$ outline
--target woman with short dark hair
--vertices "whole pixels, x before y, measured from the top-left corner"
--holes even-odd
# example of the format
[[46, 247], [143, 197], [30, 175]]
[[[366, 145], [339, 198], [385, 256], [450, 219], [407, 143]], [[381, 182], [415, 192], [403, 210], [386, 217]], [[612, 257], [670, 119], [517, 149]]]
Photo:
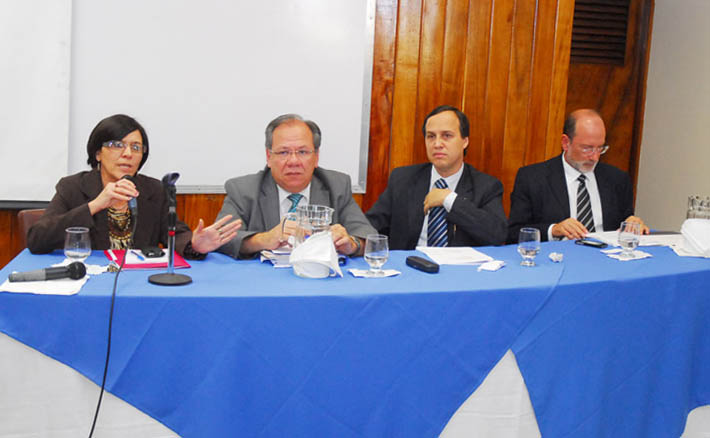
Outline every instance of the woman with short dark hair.
[[[74, 226], [89, 227], [92, 249], [113, 249], [140, 248], [167, 244], [168, 226], [168, 200], [162, 184], [159, 180], [137, 173], [149, 156], [149, 141], [144, 128], [130, 116], [118, 114], [106, 118], [99, 122], [90, 135], [87, 145], [87, 162], [93, 169], [62, 178], [56, 186], [56, 192], [43, 216], [29, 229], [27, 239], [29, 250], [34, 253], [46, 253], [63, 247], [66, 228]], [[223, 219], [206, 228], [202, 219], [193, 232], [181, 220], [177, 222], [176, 229], [175, 250], [187, 258], [203, 258], [206, 253], [214, 250], [234, 237], [241, 226], [241, 219], [228, 223], [232, 216]], [[140, 214], [133, 234], [133, 218], [127, 204], [132, 198], [136, 199]]]

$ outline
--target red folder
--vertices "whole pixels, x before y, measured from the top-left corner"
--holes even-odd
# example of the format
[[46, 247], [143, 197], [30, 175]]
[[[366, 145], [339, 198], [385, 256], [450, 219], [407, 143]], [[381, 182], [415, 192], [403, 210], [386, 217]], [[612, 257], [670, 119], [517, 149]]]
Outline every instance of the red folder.
[[[143, 256], [140, 250], [128, 250], [134, 253], [129, 255], [122, 269], [165, 269], [168, 267], [167, 254], [160, 258], [150, 258]], [[123, 260], [125, 250], [104, 250], [105, 255], [109, 261], [113, 261], [120, 266], [120, 265]], [[189, 268], [190, 266], [182, 256], [175, 252], [174, 255], [174, 268]], [[139, 260], [142, 256], [143, 260]]]

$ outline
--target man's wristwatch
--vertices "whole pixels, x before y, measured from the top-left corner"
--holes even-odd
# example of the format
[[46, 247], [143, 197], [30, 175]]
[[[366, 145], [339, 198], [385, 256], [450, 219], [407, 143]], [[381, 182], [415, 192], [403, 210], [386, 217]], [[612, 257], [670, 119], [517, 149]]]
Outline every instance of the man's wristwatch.
[[360, 251], [362, 247], [362, 242], [361, 244], [360, 238], [350, 235], [348, 236], [354, 241], [356, 245], [356, 249], [350, 254], [348, 254], [348, 257], [351, 257], [357, 255]]

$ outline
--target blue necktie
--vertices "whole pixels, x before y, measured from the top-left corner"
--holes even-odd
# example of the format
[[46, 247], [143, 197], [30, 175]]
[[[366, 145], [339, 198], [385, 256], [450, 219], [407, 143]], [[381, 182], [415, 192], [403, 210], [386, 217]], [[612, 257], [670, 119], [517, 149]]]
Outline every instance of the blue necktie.
[[[429, 210], [429, 214], [427, 232], [427, 246], [434, 247], [439, 247], [448, 246], [447, 225], [446, 217], [447, 213], [444, 207], [440, 206], [441, 207], [434, 207]], [[441, 178], [435, 182], [434, 186], [437, 188], [448, 188], [446, 181]]]
[[291, 194], [286, 197], [292, 202], [290, 203], [292, 203], [288, 211], [289, 213], [291, 212], [295, 212], [298, 204], [299, 202], [303, 197], [303, 195], [299, 194]]
[[577, 220], [585, 226], [590, 233], [595, 231], [594, 221], [591, 206], [590, 196], [586, 187], [586, 176], [582, 174], [578, 177], [579, 184], [577, 194]]

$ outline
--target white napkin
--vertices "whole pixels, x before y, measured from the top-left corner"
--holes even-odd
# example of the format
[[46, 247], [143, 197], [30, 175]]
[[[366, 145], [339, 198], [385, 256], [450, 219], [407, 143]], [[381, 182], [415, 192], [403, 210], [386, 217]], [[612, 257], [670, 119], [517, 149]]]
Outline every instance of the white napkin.
[[372, 275], [371, 271], [367, 269], [355, 269], [353, 268], [348, 270], [354, 277], [367, 278], [381, 278], [399, 275], [402, 272], [392, 269], [382, 270], [382, 275]]
[[[88, 272], [90, 266], [96, 268], [100, 268], [99, 274], [105, 271], [107, 267], [102, 267], [95, 265], [85, 265], [87, 269], [87, 275], [80, 279], [74, 280], [68, 278], [44, 281], [14, 282], [7, 280], [0, 286], [0, 291], [19, 293], [30, 293], [46, 295], [73, 295], [78, 293], [81, 288], [89, 278]], [[65, 266], [72, 262], [70, 259], [66, 259], [61, 262], [51, 266]]]
[[297, 275], [307, 278], [325, 278], [332, 275], [336, 275], [343, 276], [338, 261], [337, 253], [333, 244], [331, 231], [317, 233], [310, 236], [306, 241], [294, 248], [290, 256], [289, 261]]
[[564, 257], [562, 253], [555, 252], [551, 252], [548, 256], [550, 260], [556, 263], [559, 263], [563, 261], [563, 257]]
[[681, 230], [683, 237], [683, 241], [682, 248], [686, 253], [702, 257], [710, 257], [710, 219], [704, 219], [693, 218], [689, 219], [686, 219], [682, 225]]
[[479, 266], [477, 270], [479, 271], [479, 272], [483, 270], [490, 271], [496, 271], [505, 266], [505, 262], [500, 260], [493, 260], [484, 263]]
[[[96, 275], [108, 272], [109, 265], [101, 266], [103, 265], [96, 265], [88, 264], [84, 263], [86, 270], [86, 275]], [[66, 257], [62, 262], [53, 265], [51, 265], [55, 267], [62, 266], [66, 266], [75, 261]]]
[[601, 250], [601, 252], [612, 258], [623, 261], [627, 261], [636, 260], [647, 258], [653, 256], [651, 254], [640, 250], [633, 250], [631, 257], [623, 257], [621, 254], [623, 249], [619, 248], [612, 248], [614, 249]]

